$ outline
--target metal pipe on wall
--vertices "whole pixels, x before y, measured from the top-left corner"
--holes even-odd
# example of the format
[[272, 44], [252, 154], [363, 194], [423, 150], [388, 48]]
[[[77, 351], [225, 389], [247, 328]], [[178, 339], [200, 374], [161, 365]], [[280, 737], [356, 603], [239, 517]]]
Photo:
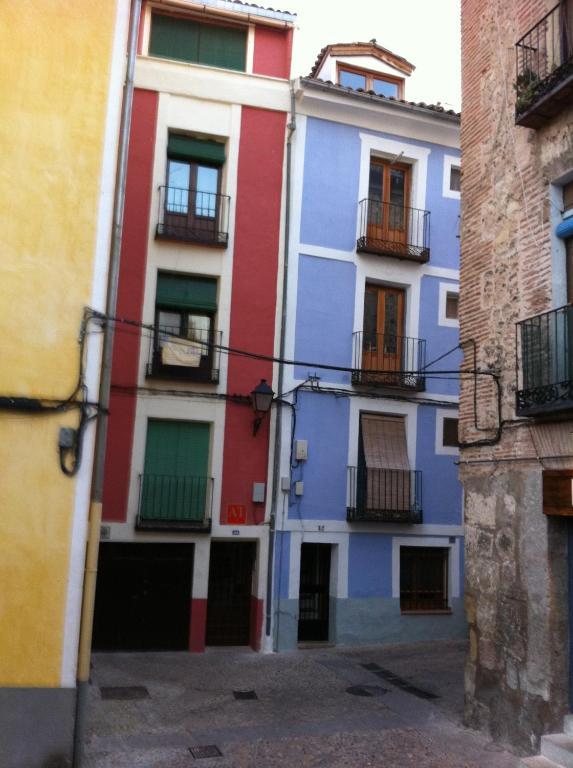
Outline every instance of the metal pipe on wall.
[[[92, 636], [103, 491], [104, 472], [114, 335], [114, 322], [105, 322], [98, 401], [99, 405], [90, 501], [88, 532], [84, 578], [78, 655], [73, 767], [78, 768], [82, 766], [90, 666]], [[121, 246], [123, 226], [127, 164], [134, 84], [134, 73], [141, 8], [141, 0], [132, 0], [127, 52], [127, 62], [122, 105], [118, 151], [108, 278], [106, 316], [115, 317], [117, 303]]]
[[[285, 221], [282, 295], [281, 300], [281, 314], [279, 360], [277, 387], [279, 398], [282, 394], [284, 379], [284, 365], [283, 361], [285, 356], [287, 309], [287, 288], [290, 236], [291, 180], [291, 169], [292, 137], [296, 129], [296, 109], [294, 84], [291, 80], [291, 112], [286, 145]], [[280, 402], [276, 409], [276, 418], [274, 442], [272, 482], [272, 495], [269, 534], [267, 572], [266, 599], [265, 633], [268, 638], [271, 634], [273, 595], [273, 569], [275, 530], [278, 503], [280, 467], [281, 461], [282, 425], [282, 408]], [[274, 642], [272, 650], [276, 650]]]

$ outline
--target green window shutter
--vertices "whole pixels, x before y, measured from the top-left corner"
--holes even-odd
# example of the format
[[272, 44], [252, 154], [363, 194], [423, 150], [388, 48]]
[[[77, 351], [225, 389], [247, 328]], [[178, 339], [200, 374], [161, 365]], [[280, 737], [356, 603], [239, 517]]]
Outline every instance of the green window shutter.
[[197, 63], [199, 54], [199, 37], [200, 25], [192, 21], [159, 14], [153, 14], [152, 18], [149, 48], [149, 55]]
[[216, 311], [217, 307], [216, 293], [217, 289], [217, 283], [215, 279], [191, 277], [159, 273], [158, 278], [156, 300], [156, 304], [160, 306], [191, 310]]
[[184, 136], [176, 134], [170, 134], [168, 140], [168, 147], [167, 152], [169, 157], [173, 159], [180, 159], [192, 161], [204, 161], [221, 165], [225, 163], [225, 148], [224, 144], [210, 140], [203, 140]]
[[241, 71], [245, 71], [246, 60], [247, 31], [244, 29], [203, 24], [190, 20], [159, 14], [153, 14], [152, 19], [149, 49], [149, 55]]
[[246, 44], [247, 40], [246, 31], [242, 29], [219, 27], [208, 25], [202, 25], [200, 30], [199, 45], [199, 63], [212, 66], [241, 71], [245, 71], [246, 65]]
[[209, 424], [196, 422], [148, 420], [144, 472], [142, 482], [140, 516], [145, 520], [183, 521], [202, 521], [205, 517], [209, 478], [207, 479], [210, 432]]

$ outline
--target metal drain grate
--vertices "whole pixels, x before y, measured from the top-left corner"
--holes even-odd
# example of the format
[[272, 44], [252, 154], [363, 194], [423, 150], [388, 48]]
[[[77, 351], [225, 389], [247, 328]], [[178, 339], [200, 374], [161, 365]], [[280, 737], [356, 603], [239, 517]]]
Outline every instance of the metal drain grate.
[[199, 746], [189, 747], [189, 751], [194, 759], [198, 759], [218, 757], [223, 757], [222, 753], [219, 748], [215, 745], [206, 745], [204, 746]]
[[385, 681], [390, 683], [398, 688], [419, 698], [427, 700], [437, 699], [439, 696], [429, 691], [422, 689], [389, 670], [385, 669], [374, 663], [360, 665]]
[[236, 700], [254, 700], [258, 699], [257, 693], [253, 690], [233, 690], [233, 695]]
[[143, 686], [100, 686], [100, 693], [101, 699], [108, 700], [116, 700], [120, 701], [133, 700], [139, 700], [149, 698], [149, 692], [147, 688]]
[[352, 686], [346, 689], [346, 692], [354, 696], [367, 697], [377, 697], [382, 696], [388, 693], [388, 689], [384, 688], [381, 686], [371, 685], [355, 685], [357, 686]]

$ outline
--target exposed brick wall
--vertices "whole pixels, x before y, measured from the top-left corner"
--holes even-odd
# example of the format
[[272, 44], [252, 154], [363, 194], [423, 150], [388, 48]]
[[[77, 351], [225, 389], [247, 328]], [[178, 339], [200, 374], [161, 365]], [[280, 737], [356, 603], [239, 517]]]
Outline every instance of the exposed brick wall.
[[[556, 725], [567, 706], [568, 663], [567, 644], [567, 582], [566, 531], [561, 521], [548, 521], [542, 513], [541, 466], [527, 420], [515, 420], [516, 367], [516, 321], [552, 308], [551, 183], [573, 168], [573, 105], [566, 108], [544, 128], [536, 130], [515, 126], [515, 42], [555, 6], [554, 0], [462, 0], [462, 205], [460, 327], [465, 350], [464, 369], [474, 368], [474, 341], [478, 368], [499, 372], [505, 425], [498, 445], [462, 449], [461, 474], [466, 496], [466, 590], [471, 649], [466, 678], [466, 713], [469, 724], [489, 728], [498, 739], [511, 742], [523, 751], [535, 751], [539, 734]], [[477, 410], [474, 406], [474, 380], [470, 375], [461, 382], [460, 433], [463, 442], [493, 437], [498, 421], [495, 385], [486, 377], [477, 378]], [[475, 429], [475, 418], [481, 428], [491, 427], [490, 432]]]

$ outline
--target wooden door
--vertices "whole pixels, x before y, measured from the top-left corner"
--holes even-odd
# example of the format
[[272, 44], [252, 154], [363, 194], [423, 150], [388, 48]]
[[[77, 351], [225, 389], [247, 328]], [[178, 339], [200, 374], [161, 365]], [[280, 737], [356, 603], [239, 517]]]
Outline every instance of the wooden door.
[[389, 249], [398, 253], [404, 252], [407, 247], [408, 239], [407, 235], [409, 226], [408, 207], [410, 180], [410, 166], [403, 164], [393, 164], [378, 158], [371, 158], [369, 188], [368, 239], [377, 243], [384, 249]]
[[207, 615], [206, 638], [207, 645], [221, 646], [248, 645], [250, 641], [251, 627], [251, 609], [252, 575], [255, 562], [256, 546], [254, 542], [212, 542], [210, 558]]
[[298, 641], [328, 641], [329, 637], [330, 566], [331, 556], [331, 545], [308, 543], [301, 546], [301, 559], [299, 604]]
[[[386, 286], [366, 285], [365, 296], [362, 369], [380, 372], [398, 372], [403, 369], [405, 293], [403, 289]], [[399, 384], [399, 376], [380, 373], [380, 383]]]

